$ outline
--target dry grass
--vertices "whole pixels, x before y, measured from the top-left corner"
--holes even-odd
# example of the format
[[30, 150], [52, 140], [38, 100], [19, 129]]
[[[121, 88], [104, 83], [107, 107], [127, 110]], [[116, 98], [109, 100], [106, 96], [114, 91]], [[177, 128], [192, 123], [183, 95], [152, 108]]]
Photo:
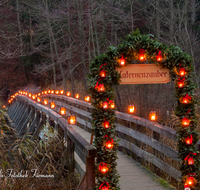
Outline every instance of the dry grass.
[[[0, 171], [2, 168], [2, 173], [8, 177], [0, 177], [0, 183], [1, 189], [10, 190], [41, 190], [46, 189], [51, 190], [68, 190], [73, 189], [77, 186], [78, 182], [78, 177], [76, 173], [69, 174], [66, 163], [66, 149], [64, 140], [49, 126], [46, 126], [51, 130], [46, 130], [44, 135], [46, 139], [42, 140], [30, 140], [29, 136], [24, 137], [23, 139], [19, 139], [15, 137], [11, 129], [5, 122], [2, 113], [1, 118], [0, 128], [3, 132], [0, 137]], [[27, 172], [27, 176], [18, 178], [13, 176], [8, 176], [12, 173], [16, 172], [16, 176], [20, 171], [22, 176]], [[43, 175], [43, 177], [39, 176], [36, 177], [36, 175]], [[11, 168], [13, 170], [11, 173]]]

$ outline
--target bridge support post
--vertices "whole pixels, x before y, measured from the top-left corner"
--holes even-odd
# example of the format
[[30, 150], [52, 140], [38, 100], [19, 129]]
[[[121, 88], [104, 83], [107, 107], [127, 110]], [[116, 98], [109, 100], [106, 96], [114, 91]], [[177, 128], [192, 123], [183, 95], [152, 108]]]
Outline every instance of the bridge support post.
[[71, 137], [67, 136], [67, 152], [68, 164], [69, 172], [74, 172], [75, 164], [74, 157], [74, 153], [75, 147], [73, 141], [69, 138]]

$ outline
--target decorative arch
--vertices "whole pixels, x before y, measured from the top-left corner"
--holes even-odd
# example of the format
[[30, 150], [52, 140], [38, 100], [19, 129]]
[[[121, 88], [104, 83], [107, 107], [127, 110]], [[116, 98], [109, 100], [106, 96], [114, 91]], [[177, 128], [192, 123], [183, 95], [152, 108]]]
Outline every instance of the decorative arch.
[[[90, 65], [90, 69], [91, 73], [88, 77], [90, 84], [89, 90], [93, 100], [92, 104], [95, 108], [92, 113], [92, 122], [95, 138], [93, 143], [97, 149], [96, 172], [97, 181], [96, 185], [96, 189], [102, 189], [102, 187], [108, 187], [114, 189], [119, 189], [119, 176], [116, 169], [117, 149], [117, 142], [115, 139], [115, 112], [113, 108], [115, 99], [114, 94], [114, 86], [118, 85], [120, 81], [120, 75], [116, 70], [116, 68], [120, 67], [120, 59], [125, 61], [125, 65], [130, 64], [132, 60], [139, 60], [139, 54], [144, 53], [147, 60], [151, 63], [155, 63], [161, 65], [162, 68], [166, 68], [170, 70], [170, 76], [175, 82], [177, 105], [175, 113], [179, 118], [179, 124], [177, 125], [178, 143], [178, 151], [180, 159], [182, 160], [180, 170], [182, 173], [182, 182], [183, 186], [187, 187], [187, 185], [192, 189], [197, 189], [198, 182], [197, 181], [198, 178], [197, 173], [199, 166], [198, 152], [196, 146], [198, 139], [198, 134], [196, 130], [197, 124], [197, 117], [195, 111], [195, 106], [198, 102], [194, 96], [194, 90], [196, 87], [193, 82], [193, 77], [194, 77], [192, 60], [191, 56], [184, 52], [178, 47], [172, 45], [168, 46], [153, 38], [153, 35], [141, 35], [138, 29], [134, 32], [128, 34], [122, 44], [118, 45], [118, 47], [109, 47], [106, 52], [95, 58], [95, 59]], [[190, 157], [194, 160], [194, 165], [188, 165], [187, 159]], [[188, 180], [193, 180], [193, 184], [188, 184]], [[157, 61], [158, 54], [163, 58]], [[191, 139], [191, 143], [188, 144], [187, 139]], [[185, 72], [184, 75], [180, 74], [181, 70]], [[187, 98], [187, 102], [182, 101]], [[103, 173], [102, 167], [105, 169]]]

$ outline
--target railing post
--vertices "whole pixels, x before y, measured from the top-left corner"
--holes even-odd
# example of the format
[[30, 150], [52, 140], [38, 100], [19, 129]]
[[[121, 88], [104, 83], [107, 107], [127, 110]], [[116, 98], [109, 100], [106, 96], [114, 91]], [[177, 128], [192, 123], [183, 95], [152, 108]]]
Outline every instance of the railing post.
[[87, 190], [93, 190], [93, 189], [95, 185], [95, 157], [91, 156], [93, 157], [86, 157], [86, 173], [87, 187], [88, 187]]
[[75, 148], [74, 143], [70, 138], [71, 137], [67, 136], [67, 152], [68, 164], [69, 172], [74, 172], [75, 165], [74, 158], [74, 152]]

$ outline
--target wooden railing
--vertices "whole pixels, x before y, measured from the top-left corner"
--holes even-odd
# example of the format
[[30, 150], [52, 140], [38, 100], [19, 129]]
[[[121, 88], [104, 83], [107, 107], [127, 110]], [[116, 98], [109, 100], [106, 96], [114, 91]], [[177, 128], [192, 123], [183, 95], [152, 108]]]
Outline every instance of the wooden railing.
[[[71, 125], [69, 125], [65, 118], [60, 115], [47, 107], [40, 104], [32, 100], [25, 96], [19, 95], [15, 101], [12, 104], [7, 113], [12, 121], [13, 122], [12, 126], [18, 136], [21, 137], [25, 134], [32, 134], [32, 139], [37, 138], [42, 128], [43, 128], [47, 121], [57, 130], [59, 134], [60, 134], [66, 139], [67, 149], [65, 157], [68, 162], [68, 168], [70, 172], [74, 172], [75, 167], [82, 175], [82, 179], [77, 189], [80, 190], [84, 189], [88, 190], [92, 190], [95, 185], [95, 166], [96, 148], [88, 143], [82, 136], [75, 131]], [[85, 173], [81, 168], [74, 158], [75, 152], [85, 165]], [[29, 122], [29, 128], [26, 127]]]

